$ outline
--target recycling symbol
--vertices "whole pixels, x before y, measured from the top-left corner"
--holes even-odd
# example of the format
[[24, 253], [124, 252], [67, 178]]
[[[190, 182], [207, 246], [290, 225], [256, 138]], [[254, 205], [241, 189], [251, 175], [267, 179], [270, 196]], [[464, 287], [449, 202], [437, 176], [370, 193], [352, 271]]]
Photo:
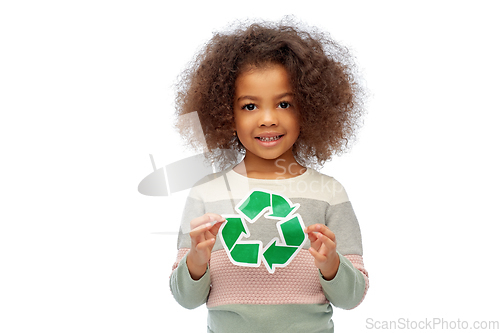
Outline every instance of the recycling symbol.
[[[287, 198], [279, 194], [260, 189], [254, 189], [235, 206], [236, 215], [223, 215], [226, 219], [219, 231], [219, 236], [229, 258], [234, 265], [250, 267], [259, 267], [262, 261], [270, 274], [274, 273], [276, 267], [285, 267], [291, 262], [306, 242], [305, 227], [300, 215], [295, 213], [300, 206], [299, 204], [294, 204]], [[246, 222], [254, 223], [264, 214], [265, 218], [278, 220], [276, 226], [280, 237], [274, 237], [264, 248], [261, 240], [243, 240], [243, 236], [249, 239], [250, 235]]]

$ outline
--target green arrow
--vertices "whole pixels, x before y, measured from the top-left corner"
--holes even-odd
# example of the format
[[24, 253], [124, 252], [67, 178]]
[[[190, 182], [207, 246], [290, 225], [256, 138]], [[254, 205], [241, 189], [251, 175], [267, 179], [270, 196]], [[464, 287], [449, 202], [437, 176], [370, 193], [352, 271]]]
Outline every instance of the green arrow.
[[251, 243], [253, 244], [241, 243], [243, 244], [236, 244], [230, 252], [230, 254], [233, 260], [239, 263], [254, 264], [259, 264], [259, 256], [260, 244]]
[[287, 216], [299, 206], [297, 205], [290, 206], [290, 205], [286, 199], [281, 196], [276, 194], [272, 194], [272, 214], [269, 215], [269, 217], [277, 217], [284, 218]]
[[280, 224], [280, 226], [285, 243], [290, 246], [301, 246], [305, 238], [305, 234], [302, 226], [299, 220], [298, 216], [294, 216], [293, 218]]
[[297, 249], [297, 247], [279, 246], [276, 245], [277, 240], [273, 240], [275, 241], [264, 251], [263, 255], [270, 269], [274, 272], [274, 268], [273, 265], [282, 265], [286, 263], [294, 253]]
[[241, 233], [246, 234], [246, 230], [241, 218], [231, 217], [226, 218], [227, 221], [223, 228], [221, 232], [223, 240], [230, 252], [234, 245], [240, 237]]
[[[293, 204], [287, 197], [264, 190], [254, 189], [248, 196], [244, 197], [235, 208], [238, 215], [226, 216], [227, 221], [219, 231], [220, 237], [231, 262], [236, 265], [248, 267], [259, 267], [262, 259], [270, 273], [274, 273], [276, 267], [282, 267], [288, 265], [306, 241], [306, 236], [303, 230], [304, 224], [299, 214], [291, 215], [301, 206], [298, 204]], [[261, 241], [241, 241], [243, 234], [246, 238], [250, 236], [246, 223], [246, 219], [251, 223], [255, 222], [258, 217], [265, 212], [269, 207], [271, 211], [266, 217], [278, 219], [276, 226], [280, 234], [280, 238], [275, 238], [268, 243], [267, 247], [263, 250]], [[278, 242], [284, 243], [284, 245], [277, 245]]]
[[270, 206], [270, 194], [265, 192], [259, 191], [253, 191], [249, 197], [241, 204], [237, 208], [246, 216], [252, 221], [265, 209]]

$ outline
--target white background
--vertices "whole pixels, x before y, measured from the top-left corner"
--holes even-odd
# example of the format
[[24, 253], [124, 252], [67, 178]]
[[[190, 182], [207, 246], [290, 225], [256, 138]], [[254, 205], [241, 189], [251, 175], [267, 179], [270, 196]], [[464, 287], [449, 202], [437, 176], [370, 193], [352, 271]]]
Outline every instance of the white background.
[[174, 302], [167, 283], [176, 251], [176, 232], [186, 192], [167, 197], [150, 197], [139, 194], [136, 185], [153, 170], [149, 157], [152, 153], [158, 167], [192, 154], [183, 152], [171, 127], [175, 78], [206, 40], [235, 19], [258, 18], [277, 20], [287, 13], [330, 32], [334, 38], [352, 48], [371, 92], [365, 124], [351, 152], [328, 163], [322, 171], [337, 178], [347, 189], [362, 228], [366, 264], [372, 285], [363, 304], [353, 311], [334, 310], [336, 332], [368, 332], [367, 321], [408, 319], [414, 321], [438, 318], [448, 321], [498, 320], [499, 275], [497, 238], [499, 218], [498, 207], [499, 84], [498, 14], [496, 1], [306, 1], [294, 2], [248, 1], [182, 1], [174, 6], [165, 1], [100, 1], [4, 1], [0, 6], [0, 138], [1, 142], [0, 207], [0, 332], [167, 332], [180, 323], [186, 333], [205, 331], [206, 307], [187, 311]]

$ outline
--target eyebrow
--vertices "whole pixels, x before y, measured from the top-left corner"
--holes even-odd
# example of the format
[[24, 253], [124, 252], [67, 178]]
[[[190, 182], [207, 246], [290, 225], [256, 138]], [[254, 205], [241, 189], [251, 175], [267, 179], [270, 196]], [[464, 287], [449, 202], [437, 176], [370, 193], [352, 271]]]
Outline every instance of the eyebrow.
[[[241, 96], [237, 98], [237, 101], [244, 99], [254, 100], [256, 101], [260, 99], [254, 96], [246, 95], [245, 96]], [[287, 96], [292, 96], [292, 98], [294, 94], [290, 92], [287, 92], [276, 96], [274, 99], [280, 99]]]

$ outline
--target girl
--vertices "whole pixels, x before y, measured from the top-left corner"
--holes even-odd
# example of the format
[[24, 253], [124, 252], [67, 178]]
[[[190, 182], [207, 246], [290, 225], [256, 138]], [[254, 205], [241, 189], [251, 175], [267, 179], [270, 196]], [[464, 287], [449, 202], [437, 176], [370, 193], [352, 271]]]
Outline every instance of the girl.
[[[344, 152], [352, 140], [363, 110], [363, 94], [353, 61], [346, 49], [335, 42], [326, 33], [296, 28], [297, 24], [282, 22], [253, 24], [215, 35], [181, 77], [177, 99], [178, 128], [185, 139], [195, 146], [203, 143], [194, 138], [192, 129], [179, 117], [197, 110], [208, 151], [205, 156], [223, 170], [203, 179], [191, 190], [186, 202], [178, 242], [178, 254], [170, 280], [171, 291], [178, 303], [189, 309], [206, 303], [208, 308], [207, 332], [333, 332], [332, 306], [348, 309], [356, 307], [363, 299], [368, 288], [368, 275], [363, 265], [361, 235], [351, 204], [343, 187], [334, 179], [315, 171], [312, 167], [321, 167], [332, 155]], [[240, 162], [235, 151], [245, 155]]]

